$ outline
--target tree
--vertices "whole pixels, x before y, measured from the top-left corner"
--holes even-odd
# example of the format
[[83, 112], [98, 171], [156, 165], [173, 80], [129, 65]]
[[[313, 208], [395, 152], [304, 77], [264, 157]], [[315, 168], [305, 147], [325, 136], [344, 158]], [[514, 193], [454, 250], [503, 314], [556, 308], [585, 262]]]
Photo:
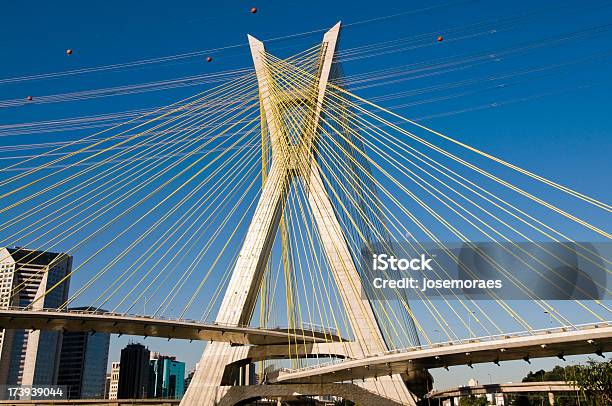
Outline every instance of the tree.
[[586, 365], [580, 365], [576, 366], [573, 374], [569, 377], [571, 382], [575, 384], [581, 391], [584, 396], [595, 405], [600, 406], [612, 405], [612, 360], [604, 362], [599, 362], [589, 359]]
[[523, 378], [522, 382], [554, 381], [566, 381], [566, 377], [572, 373], [572, 370], [576, 367], [572, 366], [564, 367], [559, 366], [555, 366], [551, 371], [547, 371], [541, 370], [534, 372], [529, 372], [525, 378]]
[[512, 398], [510, 402], [510, 406], [533, 406], [533, 402], [526, 396], [517, 396], [513, 398]]
[[[612, 361], [603, 362], [599, 362], [589, 359], [586, 365], [575, 365], [564, 367], [556, 366], [550, 371], [541, 370], [528, 373], [522, 382], [555, 381], [564, 381], [577, 387], [580, 392], [580, 397], [586, 400], [588, 405], [601, 406], [612, 405]], [[542, 396], [526, 395], [518, 395], [513, 398], [510, 405], [517, 406], [536, 406], [541, 404]], [[575, 398], [559, 396], [554, 404], [561, 406], [566, 406], [575, 405]]]
[[460, 405], [463, 406], [486, 406], [490, 404], [485, 396], [478, 396], [470, 395], [472, 396], [468, 396], [462, 397], [460, 399]]

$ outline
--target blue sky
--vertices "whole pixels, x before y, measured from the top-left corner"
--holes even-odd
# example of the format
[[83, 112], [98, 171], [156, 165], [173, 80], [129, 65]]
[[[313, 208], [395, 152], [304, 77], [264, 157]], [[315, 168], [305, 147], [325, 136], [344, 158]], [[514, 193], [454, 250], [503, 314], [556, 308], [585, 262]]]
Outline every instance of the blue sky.
[[[69, 2], [52, 5], [41, 1], [34, 10], [16, 2], [7, 3], [3, 10], [0, 47], [4, 56], [0, 74], [5, 78], [126, 62], [230, 46], [234, 48], [211, 52], [215, 63], [203, 63], [203, 57], [188, 58], [174, 63], [156, 64], [143, 68], [75, 76], [61, 79], [24, 82], [2, 85], [2, 100], [161, 80], [251, 66], [245, 40], [246, 32], [265, 39], [324, 29], [341, 19], [345, 24], [432, 7], [431, 3], [381, 2], [374, 7], [368, 2], [307, 2], [260, 3], [257, 15], [249, 14], [251, 4], [244, 2], [178, 2], [172, 6], [154, 1], [143, 7], [110, 1], [100, 5]], [[513, 162], [518, 160], [536, 173], [556, 179], [585, 193], [603, 197], [607, 180], [604, 169], [610, 146], [604, 142], [610, 126], [607, 97], [611, 79], [605, 73], [609, 68], [608, 42], [611, 33], [607, 30], [557, 46], [543, 46], [533, 52], [505, 58], [498, 62], [444, 76], [416, 79], [395, 85], [363, 90], [359, 94], [368, 97], [387, 93], [391, 90], [423, 87], [451, 79], [456, 80], [569, 62], [575, 64], [554, 71], [549, 75], [495, 91], [486, 91], [463, 97], [398, 110], [401, 114], [416, 118], [510, 101], [526, 97], [535, 99], [460, 114], [431, 118], [428, 124], [474, 145], [486, 146], [488, 151], [502, 156]], [[467, 1], [369, 23], [344, 28], [341, 47], [345, 48], [432, 32], [432, 43], [416, 49], [344, 63], [346, 74], [365, 72], [386, 67], [485, 51], [495, 53], [506, 48], [608, 24], [611, 10], [603, 2], [545, 2], [541, 4]], [[0, 121], [11, 123], [124, 110], [129, 108], [163, 105], [201, 89], [184, 89], [39, 106], [33, 105], [0, 110]], [[450, 34], [441, 45], [433, 41], [436, 32], [444, 35], [446, 30], [538, 10], [539, 14], [508, 29], [453, 42]], [[321, 33], [270, 43], [269, 49], [289, 47], [286, 54], [316, 42]], [[64, 51], [70, 47], [75, 52], [67, 58]], [[596, 57], [580, 64], [576, 59]]]
[[[477, 85], [384, 101], [379, 104], [388, 107], [409, 104], [394, 111], [551, 179], [608, 203], [612, 197], [610, 166], [612, 119], [610, 112], [612, 37], [612, 3], [603, 1], [492, 2], [464, 1], [431, 3], [394, 1], [378, 2], [336, 1], [282, 2], [206, 2], [190, 1], [133, 3], [110, 1], [97, 3], [66, 1], [57, 3], [37, 2], [35, 6], [18, 2], [5, 3], [0, 20], [0, 80], [109, 65], [194, 52], [199, 55], [161, 63], [46, 79], [0, 83], [0, 101], [21, 100], [32, 94], [34, 102], [0, 108], [0, 125], [66, 118], [162, 106], [207, 89], [206, 85], [135, 94], [53, 103], [37, 103], [38, 97], [192, 76], [252, 66], [245, 36], [248, 32], [263, 40], [304, 33], [298, 36], [267, 42], [268, 50], [283, 57], [318, 43], [323, 31], [341, 19], [345, 25], [342, 35], [340, 50], [420, 35], [423, 39], [404, 50], [379, 54], [373, 46], [373, 55], [343, 63], [345, 75], [356, 75], [386, 68], [478, 54], [490, 55], [484, 63], [430, 76], [415, 77], [388, 85], [354, 90], [358, 95], [369, 98], [467, 80], [508, 76], [504, 79], [480, 81]], [[77, 139], [90, 134], [91, 130], [6, 136], [0, 138], [1, 146]], [[192, 366], [199, 356], [201, 344], [179, 346], [160, 340], [150, 340], [150, 349], [174, 352]], [[466, 382], [469, 374], [438, 371], [440, 386]], [[609, 230], [610, 217], [576, 207], [580, 213]], [[504, 370], [504, 382], [527, 373], [519, 362]], [[112, 342], [111, 359], [117, 359], [119, 350], [131, 338], [123, 337]], [[488, 383], [489, 366], [471, 372]], [[574, 228], [576, 238], [593, 238]], [[482, 24], [480, 28], [468, 32], [469, 25]], [[257, 15], [249, 13], [250, 7], [258, 7]], [[65, 49], [73, 49], [73, 55], [66, 56]], [[211, 56], [214, 62], [206, 63], [204, 57]], [[509, 22], [502, 19], [524, 15]], [[438, 35], [445, 37], [441, 43], [435, 40]], [[533, 45], [530, 50], [514, 52]], [[533, 70], [531, 74], [518, 73]]]

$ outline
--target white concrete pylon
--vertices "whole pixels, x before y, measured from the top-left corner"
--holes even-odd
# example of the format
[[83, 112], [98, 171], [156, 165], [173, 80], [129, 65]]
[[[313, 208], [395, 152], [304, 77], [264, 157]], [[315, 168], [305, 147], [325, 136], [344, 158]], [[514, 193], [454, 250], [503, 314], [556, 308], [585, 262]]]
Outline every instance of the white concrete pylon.
[[[330, 268], [341, 296], [355, 339], [351, 346], [351, 357], [359, 357], [382, 352], [387, 349], [370, 303], [362, 294], [361, 279], [351, 256], [348, 244], [325, 188], [311, 149], [316, 146], [317, 130], [331, 73], [341, 26], [340, 21], [324, 35], [319, 62], [319, 76], [316, 80], [316, 91], [310, 103], [315, 111], [298, 142], [299, 151], [287, 136], [288, 132], [283, 121], [278, 119], [275, 97], [271, 87], [273, 78], [266, 65], [264, 44], [251, 36], [248, 37], [259, 87], [259, 94], [272, 149], [272, 164], [219, 311], [216, 322], [226, 324], [248, 324], [256, 302], [260, 284], [276, 234], [290, 185], [295, 179], [295, 173], [306, 181], [300, 184], [307, 185], [308, 200]], [[215, 342], [206, 346], [199, 364], [201, 368], [197, 370], [180, 405], [214, 405], [220, 402], [231, 404], [227, 399], [231, 394], [228, 382], [229, 364], [244, 362], [249, 351], [243, 347], [233, 347], [226, 343]], [[382, 404], [415, 404], [415, 398], [409, 391], [399, 374], [362, 381], [358, 385], [364, 390], [379, 398]], [[302, 160], [306, 155], [305, 165], [294, 165], [296, 150]]]

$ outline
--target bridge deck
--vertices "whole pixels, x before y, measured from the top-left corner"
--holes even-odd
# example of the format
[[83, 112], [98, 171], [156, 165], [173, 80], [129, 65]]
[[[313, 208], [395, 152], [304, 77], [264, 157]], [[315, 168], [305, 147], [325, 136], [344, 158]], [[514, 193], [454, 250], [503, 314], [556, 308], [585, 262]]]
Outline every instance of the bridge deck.
[[234, 344], [255, 345], [285, 345], [289, 342], [310, 343], [341, 341], [340, 336], [327, 334], [317, 330], [264, 329], [253, 327], [244, 327], [202, 323], [194, 321], [184, 320], [159, 319], [143, 316], [124, 315], [111, 313], [80, 311], [54, 311], [50, 310], [32, 311], [10, 309], [0, 311], [0, 328], [11, 329], [26, 329], [89, 332], [114, 333], [119, 334], [194, 340], [230, 342]]
[[480, 395], [492, 393], [523, 393], [546, 392], [574, 392], [578, 390], [575, 385], [562, 381], [540, 381], [536, 382], [505, 383], [501, 384], [490, 384], [474, 386], [464, 386], [430, 392], [427, 397], [430, 399], [439, 399], [462, 396], [476, 395]]
[[428, 369], [460, 365], [469, 365], [479, 363], [546, 357], [562, 355], [592, 354], [596, 351], [608, 352], [612, 350], [612, 327], [609, 322], [596, 325], [586, 325], [573, 330], [559, 329], [552, 331], [534, 331], [527, 335], [510, 335], [488, 339], [474, 339], [469, 342], [452, 343], [424, 348], [409, 349], [373, 355], [369, 357], [342, 361], [334, 364], [306, 368], [299, 370], [279, 370], [276, 376], [269, 376], [268, 381], [272, 383], [325, 383], [346, 381], [372, 377], [377, 377], [404, 372], [416, 368], [424, 368]]

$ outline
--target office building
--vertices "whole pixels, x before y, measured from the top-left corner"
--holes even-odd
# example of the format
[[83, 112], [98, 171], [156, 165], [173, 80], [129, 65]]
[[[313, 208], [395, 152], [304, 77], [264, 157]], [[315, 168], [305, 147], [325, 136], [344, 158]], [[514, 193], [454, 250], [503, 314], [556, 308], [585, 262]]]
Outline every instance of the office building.
[[150, 351], [145, 347], [138, 343], [129, 343], [121, 352], [121, 360], [120, 358], [121, 369], [119, 375], [119, 382], [117, 395], [119, 399], [142, 399], [148, 397], [149, 371], [149, 367]]
[[114, 400], [118, 399], [118, 388], [119, 384], [120, 366], [120, 362], [112, 362], [111, 369], [109, 384], [108, 393], [108, 400]]
[[[57, 384], [67, 386], [68, 399], [104, 399], [104, 394], [110, 339], [110, 334], [106, 333], [78, 332], [65, 332], [63, 335]], [[69, 310], [91, 310], [87, 307], [77, 307]]]
[[195, 368], [188, 373], [185, 379], [184, 384], [184, 390], [186, 391], [190, 384], [195, 374], [196, 369], [197, 367], [197, 363]]
[[149, 398], [181, 399], [184, 393], [185, 369], [185, 363], [178, 361], [173, 357], [160, 355], [157, 353], [151, 356], [149, 374]]
[[[66, 254], [37, 251], [20, 248], [0, 248], [0, 308], [23, 307], [32, 305], [31, 309], [56, 308], [60, 306], [68, 299], [69, 277], [72, 265], [72, 257]], [[62, 337], [62, 333], [57, 331], [7, 330], [0, 330], [0, 385], [52, 385], [57, 383]]]
[[104, 395], [103, 399], [109, 399], [110, 392], [111, 378], [111, 374], [109, 373], [107, 373], [105, 378], [105, 382]]

